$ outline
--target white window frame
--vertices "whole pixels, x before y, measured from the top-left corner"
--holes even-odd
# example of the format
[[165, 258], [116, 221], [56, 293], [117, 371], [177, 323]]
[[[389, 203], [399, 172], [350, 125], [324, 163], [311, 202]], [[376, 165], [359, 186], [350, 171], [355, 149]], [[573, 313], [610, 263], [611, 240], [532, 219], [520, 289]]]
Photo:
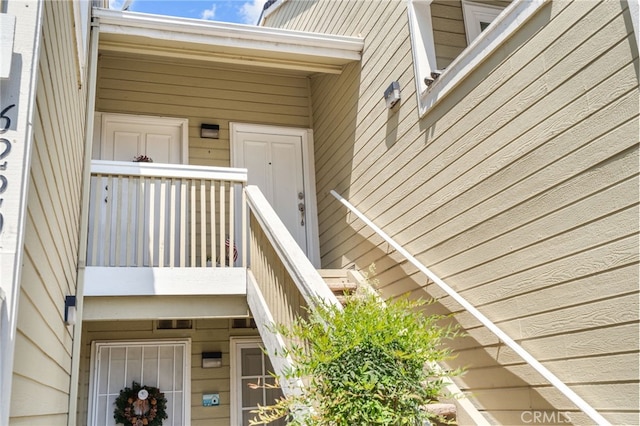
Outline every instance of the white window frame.
[[[93, 411], [96, 403], [95, 398], [97, 384], [95, 376], [97, 373], [97, 356], [99, 347], [120, 346], [145, 346], [168, 345], [180, 345], [184, 346], [184, 358], [183, 369], [184, 373], [183, 394], [183, 403], [184, 407], [183, 411], [184, 425], [189, 425], [191, 420], [191, 339], [174, 339], [138, 340], [116, 341], [118, 340], [98, 341], [91, 342], [91, 351], [89, 380], [88, 407], [86, 424], [93, 425]], [[149, 383], [140, 383], [143, 385]]]
[[545, 5], [550, 3], [546, 0], [514, 0], [508, 7], [503, 10], [488, 28], [479, 35], [449, 66], [429, 87], [423, 80], [437, 69], [430, 5], [432, 0], [408, 0], [408, 11], [414, 67], [416, 89], [419, 116], [423, 117], [429, 109], [435, 105], [477, 68], [480, 64], [492, 54]]
[[[240, 425], [242, 421], [242, 396], [240, 383], [241, 381], [241, 363], [240, 361], [241, 349], [250, 348], [264, 348], [264, 344], [262, 340], [259, 336], [253, 336], [249, 337], [231, 337], [230, 340], [230, 425]], [[264, 357], [269, 357], [266, 353]]]
[[462, 0], [462, 7], [467, 43], [469, 45], [482, 33], [482, 23], [490, 23], [494, 21], [504, 9], [504, 7], [477, 3], [465, 0]]

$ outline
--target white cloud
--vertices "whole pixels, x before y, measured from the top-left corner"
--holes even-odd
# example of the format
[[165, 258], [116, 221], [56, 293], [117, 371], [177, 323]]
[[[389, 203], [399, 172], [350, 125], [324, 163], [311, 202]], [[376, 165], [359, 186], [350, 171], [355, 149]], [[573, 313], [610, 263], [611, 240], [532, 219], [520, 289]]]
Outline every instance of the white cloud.
[[209, 20], [213, 20], [215, 16], [216, 10], [216, 5], [214, 4], [211, 5], [213, 6], [209, 9], [204, 10], [201, 14], [201, 19]]
[[243, 4], [240, 9], [240, 16], [243, 22], [247, 24], [251, 24], [255, 25], [263, 9], [264, 4], [266, 0], [252, 0]]

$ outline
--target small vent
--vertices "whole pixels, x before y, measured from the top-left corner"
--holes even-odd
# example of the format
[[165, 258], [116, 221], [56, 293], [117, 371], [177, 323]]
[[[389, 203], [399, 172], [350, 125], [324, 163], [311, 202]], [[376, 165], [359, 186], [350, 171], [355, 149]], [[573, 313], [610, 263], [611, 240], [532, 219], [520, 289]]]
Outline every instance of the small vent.
[[156, 326], [157, 330], [163, 330], [182, 329], [180, 330], [189, 329], [193, 329], [193, 321], [191, 320], [180, 319], [174, 320], [164, 319], [166, 320], [158, 320]]
[[238, 318], [232, 320], [232, 328], [235, 329], [246, 329], [250, 328], [253, 329], [257, 328], [257, 326], [253, 318]]

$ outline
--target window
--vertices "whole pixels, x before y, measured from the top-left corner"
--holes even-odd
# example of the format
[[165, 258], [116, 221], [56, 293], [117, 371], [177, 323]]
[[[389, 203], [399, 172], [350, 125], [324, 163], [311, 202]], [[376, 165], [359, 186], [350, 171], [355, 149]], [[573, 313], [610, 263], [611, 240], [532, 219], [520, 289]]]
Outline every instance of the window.
[[[410, 0], [408, 4], [408, 12], [414, 67], [415, 79], [419, 113], [421, 117], [442, 98], [478, 67], [482, 62], [515, 33], [517, 29], [525, 23], [548, 2], [544, 0], [515, 0], [500, 13], [497, 9], [492, 11], [496, 16], [492, 19], [485, 8], [491, 8], [484, 5], [469, 12], [465, 12], [465, 21], [475, 22], [477, 30], [476, 36], [462, 53], [442, 72], [437, 69], [431, 10], [431, 0]], [[467, 13], [471, 14], [470, 19], [466, 18]]]
[[[270, 405], [283, 395], [280, 388], [252, 387], [253, 384], [268, 384], [273, 385], [275, 381], [271, 374], [273, 368], [268, 356], [263, 352], [261, 339], [257, 338], [231, 338], [231, 424], [236, 425], [249, 426], [249, 421], [256, 416], [250, 411], [257, 409], [258, 405]], [[273, 426], [283, 426], [287, 423], [282, 419], [269, 424]]]
[[193, 321], [189, 319], [164, 319], [155, 321], [155, 330], [193, 330]]
[[479, 36], [481, 32], [485, 30], [495, 19], [500, 14], [504, 8], [501, 7], [475, 3], [463, 0], [462, 5], [467, 43], [471, 44], [473, 40]]

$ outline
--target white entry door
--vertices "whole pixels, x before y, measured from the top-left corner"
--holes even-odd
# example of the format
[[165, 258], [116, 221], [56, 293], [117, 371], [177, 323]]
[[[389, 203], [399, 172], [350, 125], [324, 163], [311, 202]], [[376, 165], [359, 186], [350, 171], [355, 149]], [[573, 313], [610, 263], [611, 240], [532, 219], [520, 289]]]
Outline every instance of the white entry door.
[[232, 143], [232, 166], [248, 168], [248, 184], [258, 186], [298, 244], [315, 266], [319, 266], [316, 202], [310, 130], [269, 126], [231, 123]]
[[186, 426], [190, 424], [190, 341], [184, 341], [94, 342], [92, 346], [89, 409], [87, 424], [91, 426], [115, 426], [114, 413], [114, 402], [125, 387], [131, 387], [134, 381], [144, 386], [157, 387], [167, 400], [166, 409], [167, 419], [163, 421], [163, 426]]
[[[142, 257], [144, 266], [157, 266], [170, 264], [170, 249], [165, 250], [164, 259], [159, 259], [159, 244], [151, 244], [151, 241], [159, 242], [161, 233], [168, 242], [171, 225], [168, 221], [161, 226], [157, 219], [160, 214], [160, 200], [162, 195], [167, 199], [173, 190], [176, 196], [180, 200], [181, 189], [180, 180], [174, 180], [164, 185], [164, 194], [161, 193], [161, 185], [151, 185], [153, 191], [143, 188], [143, 182], [116, 181], [109, 185], [103, 183], [103, 179], [93, 177], [92, 191], [100, 191], [99, 195], [92, 192], [91, 199], [104, 200], [99, 211], [90, 211], [91, 217], [99, 213], [100, 220], [97, 227], [91, 220], [89, 230], [91, 236], [96, 232], [98, 241], [110, 240], [114, 244], [100, 244], [94, 257], [90, 251], [87, 261], [90, 266], [123, 266], [136, 264], [136, 259]], [[153, 163], [176, 164], [188, 164], [188, 119], [104, 113], [99, 113], [100, 128], [94, 143], [94, 158], [102, 160], [132, 162], [135, 158], [143, 155], [151, 158]], [[140, 212], [144, 223], [136, 223], [134, 227], [124, 222], [120, 223], [113, 211], [130, 211], [137, 222]], [[163, 214], [166, 218], [175, 217], [178, 224], [181, 217], [180, 206], [166, 204]], [[180, 264], [180, 250], [175, 250], [173, 264]], [[180, 241], [180, 228], [175, 228], [173, 241]], [[152, 213], [156, 219], [152, 228], [146, 220]], [[130, 235], [130, 229], [143, 229], [142, 234]], [[116, 241], [129, 241], [128, 247], [121, 243], [118, 251]], [[144, 185], [148, 184], [150, 179], [145, 179]], [[98, 208], [92, 204], [92, 209]]]
[[186, 119], [116, 114], [109, 114], [103, 113], [101, 122], [100, 155], [98, 159], [118, 161], [133, 161], [138, 155], [145, 155], [151, 158], [155, 163], [188, 164], [187, 149], [187, 139], [188, 123]]

